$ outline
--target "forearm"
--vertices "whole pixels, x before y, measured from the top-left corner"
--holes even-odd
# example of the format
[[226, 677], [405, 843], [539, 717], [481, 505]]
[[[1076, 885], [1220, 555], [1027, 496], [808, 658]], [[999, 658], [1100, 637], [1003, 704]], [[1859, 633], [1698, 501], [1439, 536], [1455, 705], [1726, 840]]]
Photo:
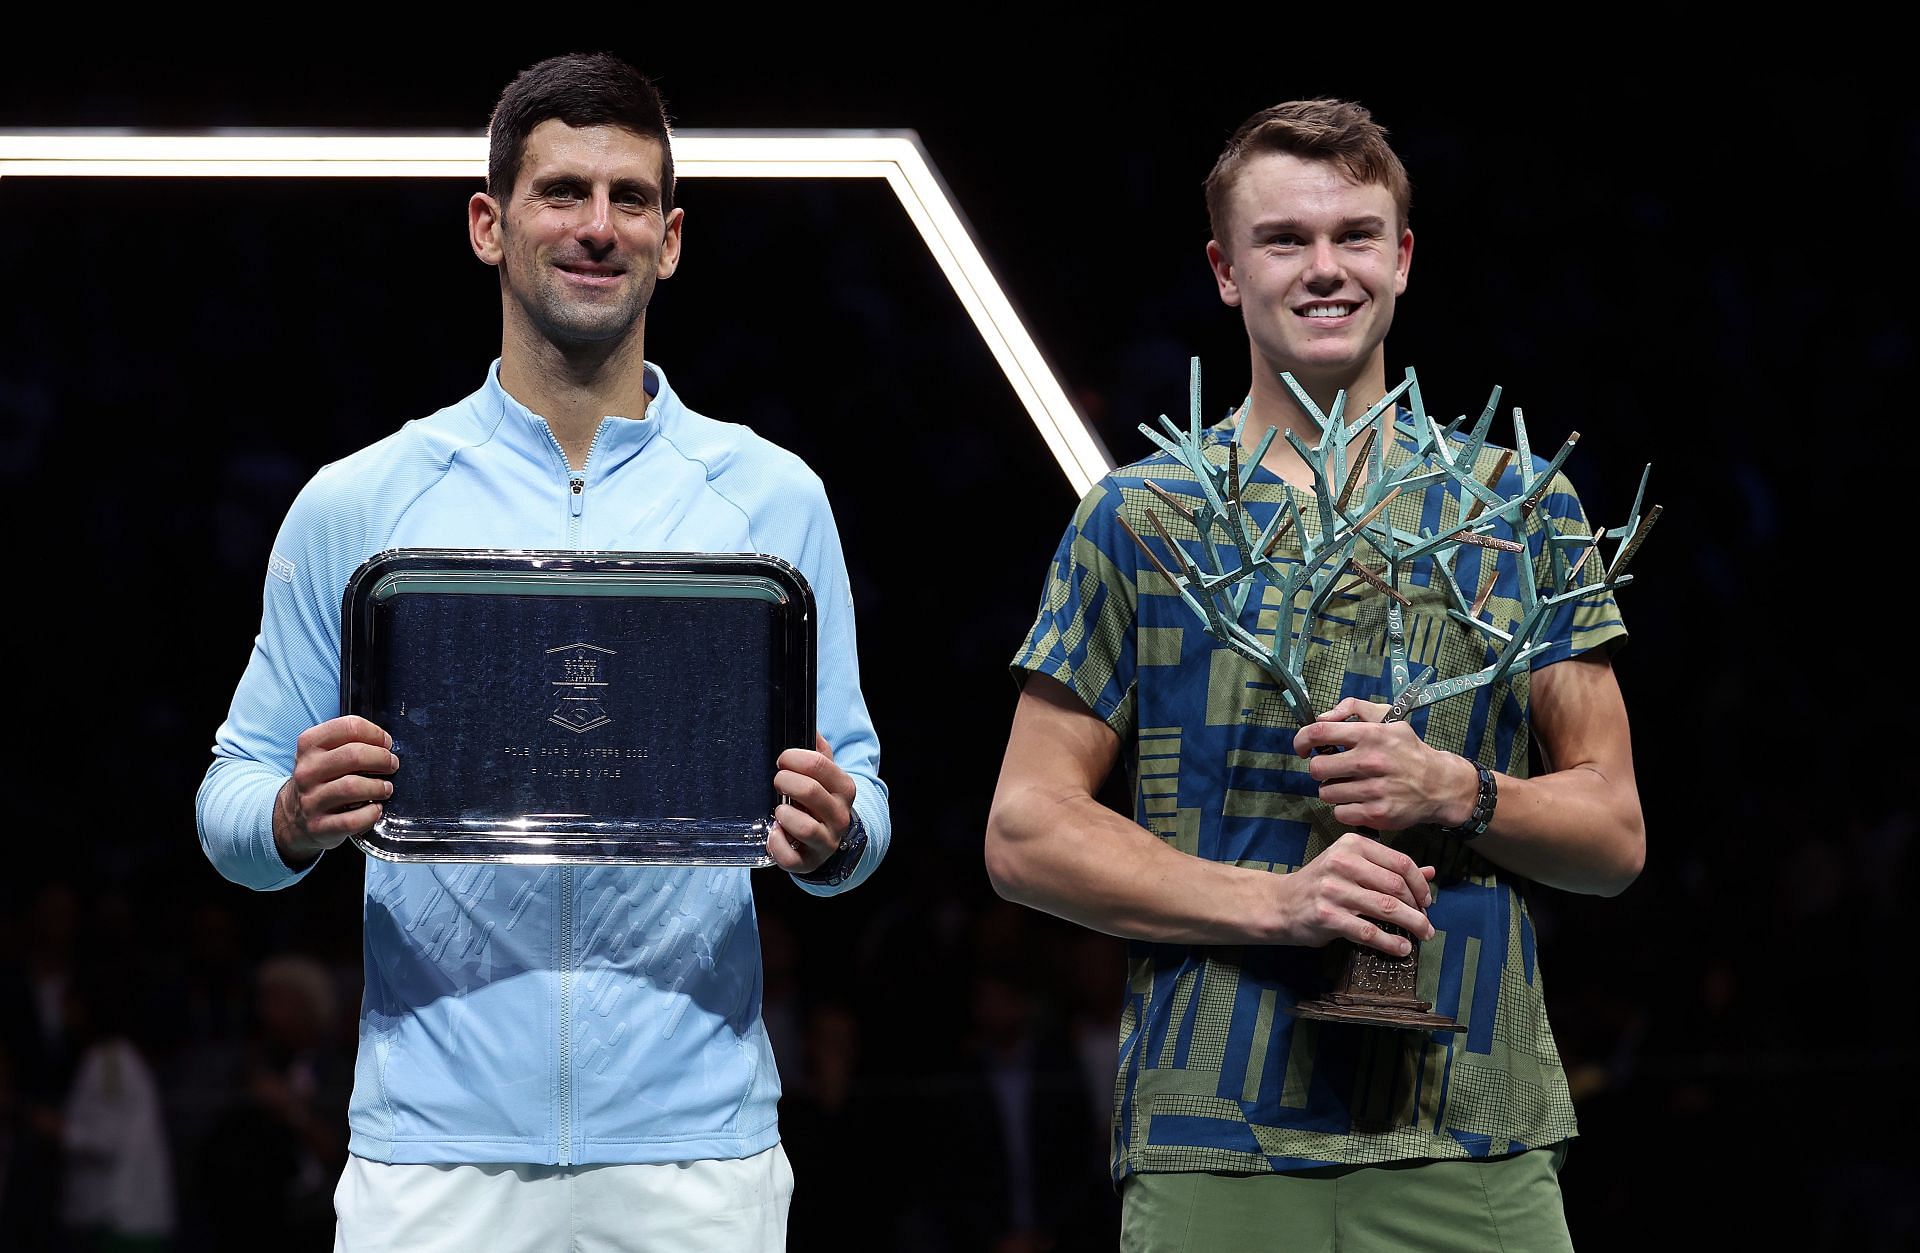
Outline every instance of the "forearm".
[[781, 527], [770, 535], [773, 546], [761, 549], [784, 556], [802, 571], [813, 591], [816, 609], [816, 721], [834, 760], [855, 782], [851, 807], [865, 833], [866, 845], [850, 875], [838, 884], [816, 883], [795, 875], [794, 882], [812, 896], [830, 896], [852, 891], [873, 875], [891, 848], [890, 793], [880, 776], [881, 748], [861, 686], [855, 608], [838, 528], [820, 481], [809, 473], [801, 489], [779, 502]]
[[1281, 940], [1276, 876], [1267, 871], [1233, 867], [1185, 854], [1090, 797], [1003, 782], [987, 823], [986, 862], [990, 878], [1002, 897], [1112, 935], [1155, 942], [1206, 944], [1272, 943]]
[[1645, 860], [1645, 829], [1636, 786], [1629, 770], [1623, 778], [1594, 764], [1584, 764], [1525, 779], [1497, 774], [1498, 800], [1488, 831], [1471, 843], [1475, 852], [1509, 871], [1544, 885], [1578, 893], [1611, 896], [1623, 891], [1639, 875]]
[[[1503, 868], [1545, 885], [1587, 894], [1612, 895], [1624, 890], [1639, 873], [1645, 858], [1645, 839], [1624, 704], [1605, 656], [1582, 656], [1534, 671], [1530, 715], [1545, 769], [1529, 779], [1494, 773], [1497, 794], [1487, 829], [1473, 840], [1472, 849]], [[1460, 755], [1425, 746], [1406, 723], [1386, 724], [1379, 720], [1386, 707], [1350, 697], [1295, 734], [1294, 751], [1304, 757], [1335, 820], [1351, 829], [1401, 830], [1422, 825], [1459, 829], [1469, 823], [1480, 791], [1478, 766]]]
[[[226, 717], [216, 734], [212, 761], [195, 799], [198, 831], [204, 854], [224, 877], [255, 890], [277, 890], [300, 880], [307, 867], [295, 871], [282, 857], [275, 831], [276, 800], [294, 771], [296, 738], [305, 730], [339, 713], [339, 594], [358, 551], [331, 521], [317, 527], [304, 518], [316, 508], [331, 520], [339, 511], [314, 505], [314, 486], [309, 484], [274, 540], [274, 570], [264, 579], [261, 624]], [[340, 554], [308, 542], [316, 532], [347, 546]]]
[[1584, 655], [1533, 672], [1531, 714], [1545, 769], [1531, 779], [1498, 776], [1499, 800], [1487, 832], [1473, 843], [1474, 850], [1502, 867], [1540, 883], [1570, 891], [1609, 896], [1623, 891], [1640, 874], [1646, 856], [1646, 839], [1633, 762], [1627, 716], [1611, 666], [1604, 655]]
[[1110, 934], [1153, 942], [1219, 945], [1273, 944], [1322, 945], [1339, 936], [1401, 956], [1409, 942], [1381, 930], [1378, 921], [1407, 927], [1422, 939], [1433, 932], [1421, 910], [1428, 902], [1431, 870], [1376, 841], [1346, 835], [1291, 873], [1228, 865], [1183, 852], [1099, 803], [1094, 796], [1118, 758], [1118, 734], [1057, 680], [1034, 673], [1020, 699], [988, 824], [985, 853], [989, 876], [1002, 896]]
[[275, 838], [273, 817], [276, 799], [289, 776], [266, 762], [217, 755], [200, 787], [197, 798], [196, 813], [200, 841], [207, 858], [224, 877], [255, 890], [275, 890], [297, 881], [305, 871], [292, 869], [282, 857]]

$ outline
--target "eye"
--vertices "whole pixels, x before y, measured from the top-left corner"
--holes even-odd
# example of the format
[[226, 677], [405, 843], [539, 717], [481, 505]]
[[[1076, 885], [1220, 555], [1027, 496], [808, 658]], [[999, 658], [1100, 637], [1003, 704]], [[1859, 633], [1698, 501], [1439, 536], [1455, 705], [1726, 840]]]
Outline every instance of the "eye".
[[577, 200], [580, 195], [579, 189], [575, 184], [564, 182], [549, 184], [544, 193], [546, 199], [558, 201], [568, 201]]
[[1290, 232], [1277, 232], [1266, 239], [1267, 246], [1282, 247], [1289, 247], [1298, 246], [1301, 241], [1299, 236]]

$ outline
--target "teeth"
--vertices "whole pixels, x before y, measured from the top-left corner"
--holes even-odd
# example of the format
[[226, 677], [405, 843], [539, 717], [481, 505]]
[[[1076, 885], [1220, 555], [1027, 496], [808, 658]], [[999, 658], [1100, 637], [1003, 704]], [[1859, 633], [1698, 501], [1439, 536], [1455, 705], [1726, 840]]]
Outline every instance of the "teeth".
[[1337, 305], [1309, 307], [1305, 312], [1305, 316], [1311, 318], [1336, 318], [1346, 316], [1352, 312], [1353, 306], [1342, 304]]

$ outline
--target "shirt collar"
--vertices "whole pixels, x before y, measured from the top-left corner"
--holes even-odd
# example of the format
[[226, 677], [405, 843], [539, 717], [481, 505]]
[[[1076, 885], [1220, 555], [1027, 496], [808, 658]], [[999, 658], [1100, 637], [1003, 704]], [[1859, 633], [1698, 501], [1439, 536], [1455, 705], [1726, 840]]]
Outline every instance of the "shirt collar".
[[[680, 406], [663, 370], [651, 362], [644, 363], [650, 400], [640, 417], [604, 416], [594, 438], [587, 469], [595, 477], [613, 469], [642, 450], [660, 428], [671, 423]], [[486, 389], [492, 395], [517, 439], [523, 439], [557, 459], [560, 453], [549, 432], [546, 421], [510, 394], [499, 382], [500, 361], [497, 357], [489, 368]]]

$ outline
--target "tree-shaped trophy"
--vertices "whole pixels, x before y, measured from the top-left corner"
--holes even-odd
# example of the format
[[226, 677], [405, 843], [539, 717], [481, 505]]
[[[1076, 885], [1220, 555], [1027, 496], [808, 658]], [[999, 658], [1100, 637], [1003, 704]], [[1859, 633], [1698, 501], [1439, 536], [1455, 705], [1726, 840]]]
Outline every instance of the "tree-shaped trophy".
[[[1626, 524], [1590, 531], [1558, 528], [1543, 514], [1544, 583], [1524, 542], [1528, 523], [1580, 436], [1573, 432], [1545, 467], [1535, 467], [1521, 410], [1513, 410], [1514, 448], [1502, 452], [1485, 482], [1476, 473], [1501, 394], [1498, 387], [1471, 428], [1463, 416], [1444, 426], [1427, 415], [1414, 371], [1351, 424], [1346, 421], [1344, 391], [1324, 413], [1289, 374], [1280, 376], [1322, 432], [1316, 446], [1284, 433], [1311, 473], [1313, 496], [1305, 516], [1290, 495], [1263, 525], [1243, 505], [1243, 493], [1277, 433], [1271, 428], [1248, 459], [1239, 456], [1245, 409], [1231, 433], [1224, 460], [1208, 456], [1200, 409], [1200, 363], [1191, 366], [1189, 420], [1184, 430], [1165, 416], [1140, 430], [1192, 475], [1200, 494], [1178, 496], [1149, 479], [1147, 486], [1176, 522], [1149, 508], [1145, 512], [1170, 561], [1122, 519], [1122, 525], [1216, 641], [1255, 664], [1276, 683], [1289, 712], [1304, 726], [1317, 718], [1306, 676], [1306, 659], [1330, 605], [1357, 592], [1385, 597], [1387, 680], [1393, 699], [1384, 721], [1402, 721], [1416, 710], [1499, 681], [1550, 646], [1543, 638], [1557, 606], [1631, 583], [1627, 568], [1660, 515], [1660, 505], [1641, 513], [1650, 468], [1644, 471]], [[1416, 1029], [1457, 1029], [1457, 1023], [1417, 996], [1418, 946], [1399, 958], [1341, 941], [1349, 951], [1333, 992], [1292, 1007], [1300, 1017]], [[1435, 679], [1430, 668], [1411, 674], [1404, 617], [1406, 580], [1423, 559], [1442, 583], [1450, 626], [1475, 632], [1486, 644], [1487, 665], [1476, 671]], [[1389, 508], [1396, 499], [1449, 483], [1452, 520], [1414, 532], [1395, 526]], [[1502, 629], [1486, 611], [1503, 555], [1512, 561], [1518, 592], [1518, 618]], [[1263, 583], [1274, 589], [1254, 603], [1279, 607], [1278, 624], [1269, 636], [1248, 627], [1242, 617], [1250, 596]], [[1460, 586], [1459, 558], [1469, 546], [1485, 555], [1473, 596]], [[1512, 465], [1519, 491], [1499, 494]], [[1614, 541], [1609, 560], [1592, 560], [1607, 540]], [[1408, 455], [1388, 458], [1394, 442]]]

